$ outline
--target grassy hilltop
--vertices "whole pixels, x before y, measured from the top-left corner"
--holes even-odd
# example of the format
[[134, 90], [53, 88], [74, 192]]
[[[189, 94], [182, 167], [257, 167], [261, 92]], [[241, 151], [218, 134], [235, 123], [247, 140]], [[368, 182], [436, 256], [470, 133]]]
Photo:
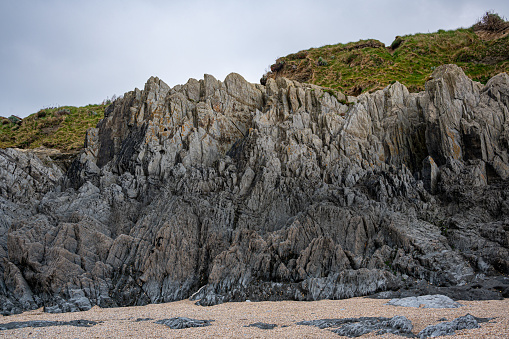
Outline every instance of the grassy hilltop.
[[349, 95], [354, 95], [383, 88], [392, 82], [399, 81], [414, 92], [423, 90], [425, 82], [435, 68], [443, 64], [453, 63], [459, 65], [471, 79], [484, 83], [495, 74], [509, 71], [509, 23], [495, 13], [488, 12], [472, 28], [447, 31], [441, 30], [435, 33], [409, 35], [397, 37], [389, 47], [376, 40], [365, 40], [344, 44], [329, 45], [318, 48], [313, 48], [279, 58], [270, 70], [260, 81], [264, 82], [267, 78], [281, 76], [302, 82], [307, 82], [341, 91]]
[[86, 130], [91, 127], [95, 127], [99, 121], [104, 117], [104, 111], [107, 104], [100, 104], [81, 107], [66, 106], [55, 108], [42, 109], [38, 112], [31, 115], [23, 119], [12, 116], [8, 118], [0, 118], [0, 148], [14, 147], [28, 149], [42, 147], [57, 149], [64, 153], [76, 153], [83, 147], [84, 139]]

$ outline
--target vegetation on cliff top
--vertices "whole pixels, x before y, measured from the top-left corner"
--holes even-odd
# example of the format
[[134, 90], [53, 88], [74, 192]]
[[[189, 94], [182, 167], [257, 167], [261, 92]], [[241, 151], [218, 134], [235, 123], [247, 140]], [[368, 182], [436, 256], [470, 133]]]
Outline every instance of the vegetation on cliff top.
[[54, 148], [66, 153], [74, 153], [80, 150], [83, 146], [86, 130], [91, 127], [96, 127], [97, 123], [104, 117], [104, 110], [107, 105], [105, 104], [91, 105], [80, 107], [66, 106], [55, 108], [42, 109], [38, 112], [31, 115], [23, 119], [12, 116], [8, 118], [0, 118], [0, 148], [14, 147], [21, 148], [35, 148], [39, 147]]
[[487, 12], [475, 25], [468, 29], [460, 29], [448, 31], [441, 30], [433, 33], [398, 36], [389, 47], [376, 40], [365, 40], [344, 44], [329, 45], [318, 48], [313, 48], [279, 58], [268, 73], [261, 79], [262, 84], [268, 77], [282, 76], [302, 82], [307, 82], [341, 91], [349, 95], [357, 95], [366, 91], [372, 91], [383, 88], [397, 80], [414, 92], [423, 90], [425, 82], [435, 68], [443, 64], [454, 63], [461, 67], [470, 78], [483, 83], [496, 74], [509, 71], [509, 23], [493, 12]]
[[[329, 45], [318, 48], [313, 48], [279, 58], [261, 80], [262, 84], [269, 77], [282, 76], [302, 82], [307, 82], [337, 90], [349, 95], [354, 95], [383, 88], [397, 80], [408, 87], [410, 91], [420, 91], [424, 89], [424, 84], [435, 68], [443, 64], [454, 63], [462, 67], [466, 74], [474, 80], [484, 83], [495, 74], [509, 71], [509, 23], [493, 12], [487, 12], [472, 28], [447, 31], [440, 30], [433, 33], [398, 36], [389, 47], [376, 40], [365, 40], [344, 44]], [[68, 106], [44, 109], [23, 119], [12, 116], [8, 118], [0, 118], [0, 148], [14, 147], [23, 148], [35, 148], [39, 147], [54, 148], [66, 153], [76, 153], [82, 148], [86, 130], [97, 125], [110, 101], [106, 100], [102, 104], [79, 107]]]

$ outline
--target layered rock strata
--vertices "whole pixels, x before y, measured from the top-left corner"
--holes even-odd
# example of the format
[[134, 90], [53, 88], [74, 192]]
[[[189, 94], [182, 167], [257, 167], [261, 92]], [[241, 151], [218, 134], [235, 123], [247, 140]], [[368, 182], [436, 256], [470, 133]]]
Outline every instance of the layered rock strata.
[[107, 307], [163, 302], [192, 297], [204, 306], [227, 301], [344, 298], [429, 284], [442, 288], [461, 286], [483, 287], [483, 282], [495, 275], [501, 284], [476, 296], [496, 298], [509, 295], [509, 283], [503, 275], [509, 273], [509, 76], [503, 72], [483, 85], [469, 80], [458, 66], [448, 65], [437, 68], [422, 93], [411, 93], [399, 82], [375, 93], [345, 98], [341, 93], [281, 78], [268, 80], [265, 86], [250, 84], [237, 74], [229, 74], [222, 83], [210, 76], [171, 88], [157, 78], [150, 78], [143, 90], [130, 91], [107, 108], [105, 117], [95, 129], [88, 130], [84, 150], [65, 175], [51, 163], [17, 150], [0, 150], [0, 258], [0, 307], [4, 314], [45, 306], [51, 312], [84, 310], [96, 305]]

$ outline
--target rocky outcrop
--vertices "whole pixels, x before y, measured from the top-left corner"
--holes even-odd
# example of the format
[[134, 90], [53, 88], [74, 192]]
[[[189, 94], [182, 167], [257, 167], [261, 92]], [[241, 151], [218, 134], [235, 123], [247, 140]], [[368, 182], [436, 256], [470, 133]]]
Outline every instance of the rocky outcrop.
[[170, 329], [180, 329], [196, 327], [201, 327], [210, 326], [212, 320], [200, 320], [183, 317], [174, 317], [174, 318], [159, 320], [154, 323], [158, 324], [167, 325]]
[[80, 319], [81, 320], [61, 321], [40, 321], [40, 320], [20, 322], [13, 322], [7, 323], [0, 325], [0, 330], [8, 330], [24, 328], [30, 327], [34, 328], [56, 326], [65, 326], [86, 327], [90, 327], [94, 326], [98, 324], [98, 322], [88, 320], [84, 320]]
[[297, 325], [315, 326], [321, 329], [332, 328], [331, 331], [341, 336], [351, 337], [358, 337], [373, 332], [377, 335], [382, 335], [388, 333], [411, 338], [415, 337], [412, 331], [413, 327], [412, 322], [404, 316], [395, 316], [391, 318], [381, 317], [341, 318], [343, 319], [324, 319], [298, 322]]
[[[150, 78], [144, 89], [131, 91], [110, 105], [98, 127], [87, 132], [84, 150], [63, 177], [38, 174], [38, 163], [24, 164], [19, 150], [1, 151], [12, 155], [0, 167], [14, 178], [2, 186], [1, 207], [0, 299], [3, 314], [44, 306], [51, 312], [83, 310], [97, 304], [102, 307], [137, 305], [191, 298], [206, 306], [226, 301], [343, 298], [414, 287], [424, 283], [446, 289], [458, 286], [482, 286], [483, 280], [509, 272], [509, 160], [509, 76], [504, 73], [493, 78], [484, 86], [468, 79], [458, 67], [449, 65], [437, 68], [423, 93], [411, 93], [398, 82], [383, 90], [353, 98], [314, 86], [283, 79], [268, 79], [265, 86], [247, 83], [239, 74], [230, 74], [222, 83], [210, 76], [171, 88], [157, 78]], [[18, 177], [27, 179], [18, 193], [7, 189]], [[508, 286], [501, 284], [489, 296], [500, 298]], [[48, 162], [47, 173], [59, 170]]]
[[432, 337], [444, 336], [449, 335], [454, 335], [456, 331], [468, 329], [474, 329], [480, 327], [479, 323], [487, 322], [493, 319], [487, 318], [478, 318], [469, 314], [457, 318], [452, 321], [439, 323], [435, 325], [430, 325], [425, 328], [419, 332], [418, 337], [422, 339]]
[[391, 299], [386, 305], [398, 306], [407, 307], [413, 307], [420, 308], [418, 307], [427, 308], [457, 308], [463, 306], [459, 303], [454, 301], [450, 298], [446, 296], [442, 295], [423, 295], [425, 296], [411, 297], [396, 299]]
[[413, 326], [412, 322], [404, 316], [395, 316], [391, 318], [379, 317], [346, 318], [338, 319], [323, 319], [297, 322], [297, 325], [315, 326], [321, 329], [329, 329], [334, 333], [351, 338], [361, 336], [368, 333], [375, 332], [376, 336], [390, 333], [410, 338], [426, 338], [450, 335], [454, 335], [456, 331], [468, 329], [473, 329], [481, 327], [478, 323], [483, 323], [492, 320], [492, 318], [478, 318], [468, 314], [467, 315], [459, 317], [449, 322], [442, 322], [434, 325], [430, 325], [422, 330], [416, 335], [412, 332]]

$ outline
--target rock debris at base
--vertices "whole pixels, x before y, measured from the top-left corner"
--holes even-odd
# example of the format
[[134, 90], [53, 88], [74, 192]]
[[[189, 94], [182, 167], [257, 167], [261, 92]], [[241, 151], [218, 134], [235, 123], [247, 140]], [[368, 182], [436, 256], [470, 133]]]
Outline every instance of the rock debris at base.
[[343, 318], [345, 319], [325, 319], [319, 320], [298, 322], [297, 324], [300, 325], [316, 326], [322, 329], [327, 328], [339, 327], [330, 331], [342, 336], [357, 337], [369, 333], [374, 332], [378, 335], [389, 333], [395, 334], [408, 337], [412, 337], [416, 336], [412, 332], [413, 325], [410, 320], [403, 316], [395, 316], [391, 318], [379, 317]]
[[298, 322], [297, 325], [315, 326], [321, 329], [329, 329], [334, 328], [331, 331], [342, 336], [353, 337], [358, 337], [368, 333], [374, 332], [378, 335], [389, 333], [411, 338], [416, 337], [422, 338], [434, 337], [454, 334], [457, 330], [480, 328], [479, 323], [486, 322], [492, 319], [484, 318], [479, 318], [469, 314], [457, 318], [449, 322], [444, 322], [434, 325], [429, 325], [416, 336], [412, 331], [413, 327], [412, 322], [404, 316], [395, 316], [391, 318], [379, 317], [366, 317], [354, 318], [332, 319], [324, 319]]
[[180, 329], [196, 327], [201, 327], [210, 326], [213, 320], [201, 320], [193, 319], [185, 317], [174, 317], [174, 318], [159, 320], [154, 323], [159, 324], [165, 325], [172, 329]]
[[461, 304], [444, 295], [426, 295], [424, 296], [410, 297], [390, 300], [387, 305], [407, 307], [411, 307], [436, 308], [457, 308], [462, 306]]
[[338, 299], [384, 293], [392, 298], [441, 293], [455, 299], [498, 299], [509, 296], [509, 233], [509, 76], [502, 72], [483, 85], [470, 80], [457, 65], [438, 66], [422, 93], [411, 93], [398, 82], [376, 92], [348, 98], [338, 92], [281, 78], [268, 80], [265, 86], [252, 84], [232, 72], [222, 83], [209, 75], [171, 88], [158, 78], [150, 77], [143, 90], [135, 89], [109, 105], [103, 120], [86, 134], [85, 148], [65, 173], [42, 154], [14, 149], [0, 150], [0, 313], [6, 315], [43, 307], [49, 312], [83, 311], [95, 306], [114, 307], [173, 301], [191, 297], [203, 306], [235, 301]]
[[257, 328], [266, 330], [269, 329], [273, 329], [278, 326], [276, 325], [278, 324], [272, 324], [260, 322], [258, 322], [244, 326], [247, 327], [257, 327]]
[[486, 322], [492, 319], [478, 318], [468, 314], [457, 318], [452, 321], [448, 322], [444, 322], [434, 325], [428, 326], [418, 333], [418, 337], [422, 339], [430, 337], [435, 337], [448, 335], [452, 335], [458, 330], [479, 328], [480, 327], [479, 323]]
[[37, 321], [13, 322], [4, 324], [0, 324], [0, 330], [8, 330], [24, 328], [31, 327], [37, 328], [41, 327], [60, 326], [67, 326], [86, 327], [90, 327], [98, 324], [98, 322], [87, 320], [74, 320], [66, 322], [64, 321], [39, 321], [35, 320]]

